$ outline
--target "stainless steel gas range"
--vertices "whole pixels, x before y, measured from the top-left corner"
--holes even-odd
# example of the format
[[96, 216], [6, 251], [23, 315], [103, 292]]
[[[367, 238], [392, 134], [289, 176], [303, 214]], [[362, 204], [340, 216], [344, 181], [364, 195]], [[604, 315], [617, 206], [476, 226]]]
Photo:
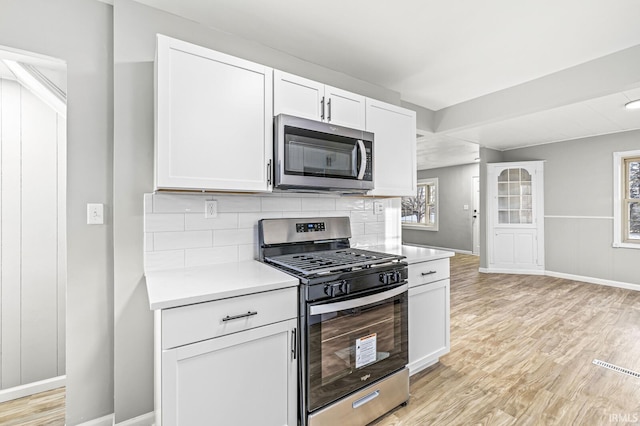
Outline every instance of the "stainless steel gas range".
[[350, 247], [350, 224], [348, 216], [347, 217], [266, 219], [259, 221], [259, 250], [260, 260], [299, 278], [299, 340], [297, 344], [299, 371], [299, 418], [301, 426], [340, 425], [365, 425], [399, 405], [405, 404], [409, 397], [408, 350], [408, 326], [407, 265], [400, 256], [359, 249]]

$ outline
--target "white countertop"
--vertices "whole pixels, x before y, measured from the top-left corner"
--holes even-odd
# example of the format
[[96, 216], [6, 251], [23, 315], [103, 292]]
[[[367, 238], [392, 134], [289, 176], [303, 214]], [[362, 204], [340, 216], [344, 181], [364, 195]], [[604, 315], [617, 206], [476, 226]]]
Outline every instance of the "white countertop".
[[249, 261], [148, 272], [145, 274], [150, 307], [151, 310], [162, 309], [238, 296], [259, 292], [280, 289], [299, 285], [299, 280], [268, 265], [254, 260]]
[[434, 260], [446, 258], [454, 256], [454, 252], [416, 246], [403, 245], [399, 245], [380, 245], [372, 247], [363, 247], [363, 249], [369, 249], [373, 251], [385, 252], [386, 253], [398, 255], [402, 255], [406, 257], [405, 261], [410, 264]]

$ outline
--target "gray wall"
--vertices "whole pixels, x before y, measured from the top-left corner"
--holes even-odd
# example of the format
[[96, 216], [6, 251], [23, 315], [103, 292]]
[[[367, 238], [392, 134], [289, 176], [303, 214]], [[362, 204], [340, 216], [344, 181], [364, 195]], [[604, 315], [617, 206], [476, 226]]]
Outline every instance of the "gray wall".
[[[438, 231], [419, 230], [403, 227], [402, 234], [403, 243], [415, 244], [472, 252], [472, 178], [479, 175], [479, 163], [418, 171], [418, 179], [438, 178], [438, 205], [439, 222]], [[470, 210], [464, 210], [463, 205], [468, 205]]]
[[626, 132], [513, 150], [503, 152], [503, 161], [545, 160], [544, 169], [545, 234], [545, 269], [555, 272], [634, 284], [640, 284], [640, 276], [637, 272], [640, 261], [640, 249], [613, 248], [613, 152], [639, 149], [640, 143], [640, 131]]
[[152, 315], [149, 310], [143, 274], [143, 193], [153, 191], [153, 63], [155, 52], [155, 34], [160, 33], [300, 75], [395, 104], [400, 104], [399, 94], [292, 57], [254, 42], [208, 28], [185, 19], [150, 8], [130, 0], [115, 0], [114, 7], [114, 168], [114, 214], [115, 336], [115, 405], [116, 423], [153, 410], [153, 338]]
[[[112, 202], [112, 7], [104, 3], [84, 0], [1, 0], [0, 5], [0, 45], [21, 49], [62, 59], [67, 62], [68, 93], [67, 138], [68, 153], [67, 216], [68, 256], [67, 307], [67, 424], [72, 425], [113, 413], [113, 322], [112, 231], [110, 209]], [[106, 204], [106, 225], [86, 225], [86, 206], [89, 202]]]

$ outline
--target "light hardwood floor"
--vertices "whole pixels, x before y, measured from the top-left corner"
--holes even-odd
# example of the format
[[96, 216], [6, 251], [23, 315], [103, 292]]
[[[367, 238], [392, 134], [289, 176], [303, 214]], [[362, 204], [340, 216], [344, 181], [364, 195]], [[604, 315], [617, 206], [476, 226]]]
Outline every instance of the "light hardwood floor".
[[451, 261], [451, 352], [440, 359], [439, 363], [412, 377], [410, 386], [411, 398], [407, 406], [397, 409], [376, 422], [376, 426], [407, 425], [586, 425], [640, 424], [640, 379], [624, 375], [592, 364], [594, 358], [640, 372], [640, 292], [596, 285], [549, 277], [478, 273], [478, 257], [457, 254]]
[[0, 425], [5, 426], [61, 426], [65, 424], [65, 387], [10, 401], [0, 404]]
[[[438, 363], [411, 378], [411, 399], [406, 407], [398, 408], [376, 422], [376, 426], [405, 425], [589, 425], [640, 424], [640, 379], [624, 375], [592, 364], [594, 358], [640, 372], [640, 292], [583, 283], [550, 277], [478, 273], [478, 257], [457, 254], [451, 261], [451, 352]], [[0, 405], [0, 425], [64, 425], [64, 393], [63, 389]]]

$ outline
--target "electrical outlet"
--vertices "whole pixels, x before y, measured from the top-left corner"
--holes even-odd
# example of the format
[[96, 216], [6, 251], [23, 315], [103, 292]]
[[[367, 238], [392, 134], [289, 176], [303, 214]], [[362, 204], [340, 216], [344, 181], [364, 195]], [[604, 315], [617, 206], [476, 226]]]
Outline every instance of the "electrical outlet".
[[205, 203], [205, 218], [207, 219], [216, 218], [217, 216], [217, 201], [215, 200], [206, 200]]
[[374, 214], [378, 215], [383, 213], [384, 209], [384, 207], [383, 203], [379, 201], [375, 201], [373, 204], [374, 210]]

